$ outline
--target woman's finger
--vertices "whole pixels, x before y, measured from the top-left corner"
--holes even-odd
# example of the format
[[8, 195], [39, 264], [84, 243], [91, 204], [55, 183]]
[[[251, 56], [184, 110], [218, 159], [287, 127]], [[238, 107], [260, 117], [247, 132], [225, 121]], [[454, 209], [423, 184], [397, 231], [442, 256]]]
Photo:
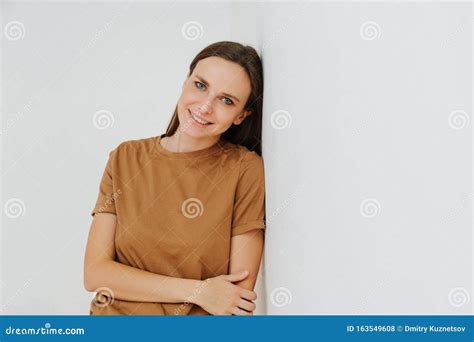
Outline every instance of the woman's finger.
[[256, 300], [257, 296], [255, 292], [245, 289], [242, 288], [242, 292], [240, 294], [241, 298], [242, 298], [246, 299], [250, 301]]
[[248, 271], [246, 270], [242, 271], [237, 273], [231, 274], [225, 276], [228, 281], [233, 282], [237, 282], [245, 279], [248, 275]]
[[240, 299], [239, 304], [238, 302], [238, 307], [247, 311], [254, 311], [256, 307], [256, 305], [252, 302], [248, 301], [244, 299]]
[[231, 310], [231, 313], [235, 315], [239, 315], [244, 316], [250, 315], [250, 313], [248, 313], [248, 312], [237, 307], [233, 307]]

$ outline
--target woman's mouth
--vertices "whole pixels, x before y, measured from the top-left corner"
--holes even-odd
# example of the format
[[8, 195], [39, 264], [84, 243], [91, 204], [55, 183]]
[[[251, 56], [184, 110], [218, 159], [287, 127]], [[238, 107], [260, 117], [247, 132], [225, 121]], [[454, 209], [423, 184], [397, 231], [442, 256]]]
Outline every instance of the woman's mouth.
[[211, 125], [212, 123], [200, 117], [193, 113], [188, 109], [188, 113], [190, 117], [192, 122], [201, 127]]

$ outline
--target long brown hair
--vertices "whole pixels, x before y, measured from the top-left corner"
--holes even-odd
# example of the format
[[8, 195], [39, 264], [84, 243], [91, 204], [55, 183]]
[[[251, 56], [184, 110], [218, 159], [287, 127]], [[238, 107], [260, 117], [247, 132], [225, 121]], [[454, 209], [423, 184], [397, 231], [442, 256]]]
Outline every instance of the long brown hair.
[[[189, 68], [189, 77], [199, 61], [208, 57], [214, 56], [223, 58], [229, 61], [237, 63], [245, 69], [250, 80], [251, 86], [251, 92], [243, 110], [251, 110], [251, 114], [239, 125], [232, 124], [220, 137], [232, 143], [241, 145], [261, 155], [262, 106], [263, 104], [263, 69], [261, 60], [258, 54], [254, 48], [250, 46], [245, 46], [239, 43], [230, 41], [222, 41], [211, 44], [198, 53], [192, 61]], [[178, 110], [177, 104], [172, 117], [167, 129], [165, 136], [172, 136], [176, 131], [179, 125]]]

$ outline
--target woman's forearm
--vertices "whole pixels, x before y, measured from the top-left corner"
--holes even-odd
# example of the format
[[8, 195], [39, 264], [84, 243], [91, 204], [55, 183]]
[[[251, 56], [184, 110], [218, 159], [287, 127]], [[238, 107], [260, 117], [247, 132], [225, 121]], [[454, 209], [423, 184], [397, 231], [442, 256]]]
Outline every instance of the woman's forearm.
[[114, 298], [130, 301], [145, 302], [180, 303], [183, 302], [192, 302], [194, 295], [201, 285], [201, 280], [178, 278], [165, 276], [149, 272], [136, 268], [111, 260], [104, 260], [90, 266], [84, 273], [84, 283], [87, 291], [95, 292], [99, 288], [104, 287], [111, 290]]

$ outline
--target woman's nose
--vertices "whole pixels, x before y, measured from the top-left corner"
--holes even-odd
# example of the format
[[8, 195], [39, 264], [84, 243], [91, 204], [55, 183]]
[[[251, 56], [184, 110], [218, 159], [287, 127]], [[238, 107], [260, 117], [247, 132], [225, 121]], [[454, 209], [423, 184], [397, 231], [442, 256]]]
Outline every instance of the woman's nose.
[[206, 102], [198, 106], [198, 109], [200, 113], [208, 113], [212, 111], [211, 104], [211, 102], [210, 101], [206, 101]]

